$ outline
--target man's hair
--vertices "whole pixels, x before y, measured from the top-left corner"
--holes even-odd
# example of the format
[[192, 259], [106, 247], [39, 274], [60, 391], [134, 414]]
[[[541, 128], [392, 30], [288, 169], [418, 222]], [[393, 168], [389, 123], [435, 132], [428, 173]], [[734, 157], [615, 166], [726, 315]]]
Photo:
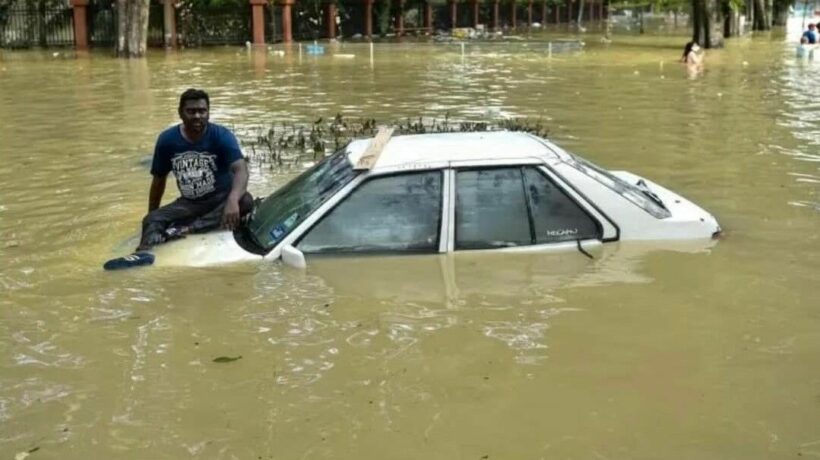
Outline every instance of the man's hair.
[[208, 94], [204, 91], [199, 89], [189, 88], [181, 94], [179, 102], [179, 110], [183, 110], [182, 109], [186, 101], [193, 100], [200, 100], [204, 99], [209, 108], [209, 98]]

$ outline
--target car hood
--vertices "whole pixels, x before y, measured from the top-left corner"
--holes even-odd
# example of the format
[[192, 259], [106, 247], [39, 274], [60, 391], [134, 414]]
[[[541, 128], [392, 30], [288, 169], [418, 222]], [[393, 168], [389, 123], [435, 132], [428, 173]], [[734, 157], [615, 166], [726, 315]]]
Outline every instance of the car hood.
[[202, 266], [221, 265], [245, 261], [257, 261], [262, 260], [262, 256], [248, 252], [239, 246], [234, 237], [233, 232], [225, 230], [221, 230], [200, 234], [189, 235], [184, 238], [166, 243], [155, 247], [152, 251], [156, 255], [155, 266]]

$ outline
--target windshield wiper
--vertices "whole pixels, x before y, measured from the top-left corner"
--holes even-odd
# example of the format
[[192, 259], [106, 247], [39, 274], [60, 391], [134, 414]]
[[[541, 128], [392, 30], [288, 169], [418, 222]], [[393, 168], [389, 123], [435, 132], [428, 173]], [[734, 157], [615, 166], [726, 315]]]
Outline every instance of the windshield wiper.
[[664, 209], [668, 211], [668, 209], [660, 198], [657, 194], [650, 190], [646, 183], [643, 179], [639, 179], [636, 184], [635, 184], [642, 193], [649, 198], [658, 205]]

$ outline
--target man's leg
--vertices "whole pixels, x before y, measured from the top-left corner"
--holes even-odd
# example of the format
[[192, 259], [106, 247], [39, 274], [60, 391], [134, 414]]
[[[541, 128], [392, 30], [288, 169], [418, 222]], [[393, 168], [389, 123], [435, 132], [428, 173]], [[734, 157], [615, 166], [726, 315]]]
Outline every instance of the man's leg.
[[[209, 231], [218, 228], [221, 224], [227, 197], [224, 198], [211, 210], [195, 220], [188, 225], [188, 233], [200, 233]], [[250, 193], [246, 192], [239, 200], [240, 214], [240, 218], [245, 216], [253, 210], [253, 198]]]
[[208, 213], [208, 207], [204, 206], [207, 203], [201, 203], [183, 198], [180, 198], [168, 204], [148, 213], [144, 218], [142, 224], [142, 233], [140, 242], [137, 251], [143, 251], [148, 249], [167, 240], [166, 229], [171, 225], [175, 223], [191, 221], [204, 213]]

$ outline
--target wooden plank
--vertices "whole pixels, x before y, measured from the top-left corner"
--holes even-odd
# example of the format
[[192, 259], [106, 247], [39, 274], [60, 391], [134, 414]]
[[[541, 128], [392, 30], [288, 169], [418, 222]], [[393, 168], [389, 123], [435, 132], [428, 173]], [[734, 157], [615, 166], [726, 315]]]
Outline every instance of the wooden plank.
[[355, 166], [354, 169], [358, 170], [367, 169], [372, 169], [375, 165], [383, 150], [389, 141], [395, 129], [391, 127], [380, 127], [368, 146], [365, 150]]

